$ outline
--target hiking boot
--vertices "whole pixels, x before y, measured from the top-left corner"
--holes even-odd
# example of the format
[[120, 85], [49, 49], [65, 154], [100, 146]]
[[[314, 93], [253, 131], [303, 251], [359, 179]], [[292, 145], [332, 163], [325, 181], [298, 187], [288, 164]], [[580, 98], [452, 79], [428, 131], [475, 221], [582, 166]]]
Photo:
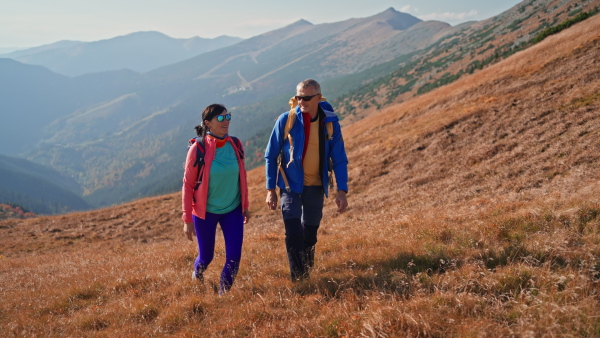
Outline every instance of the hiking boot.
[[192, 280], [195, 281], [202, 282], [204, 281], [203, 274], [204, 273], [199, 272], [194, 270], [192, 273]]

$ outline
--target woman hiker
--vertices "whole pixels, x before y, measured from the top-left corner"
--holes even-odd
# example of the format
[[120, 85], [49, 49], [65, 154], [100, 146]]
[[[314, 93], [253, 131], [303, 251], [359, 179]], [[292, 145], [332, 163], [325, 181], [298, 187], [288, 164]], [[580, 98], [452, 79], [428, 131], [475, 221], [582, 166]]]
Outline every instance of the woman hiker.
[[182, 192], [183, 230], [189, 240], [193, 242], [193, 236], [197, 237], [198, 249], [199, 253], [195, 261], [192, 276], [194, 280], [203, 281], [203, 274], [210, 264], [214, 256], [217, 223], [223, 232], [226, 252], [226, 260], [220, 278], [219, 295], [227, 292], [232, 286], [239, 268], [241, 258], [244, 228], [250, 217], [246, 173], [243, 154], [243, 147], [239, 139], [228, 135], [231, 115], [222, 104], [211, 104], [205, 108], [202, 114], [202, 123], [195, 127], [198, 137], [191, 140], [185, 164]]

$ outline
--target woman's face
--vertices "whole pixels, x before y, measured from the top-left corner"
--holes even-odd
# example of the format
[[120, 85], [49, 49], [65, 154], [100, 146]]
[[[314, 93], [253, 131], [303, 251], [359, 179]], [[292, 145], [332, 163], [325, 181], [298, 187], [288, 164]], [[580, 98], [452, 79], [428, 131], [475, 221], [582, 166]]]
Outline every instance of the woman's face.
[[231, 116], [226, 110], [222, 113], [214, 117], [210, 120], [206, 120], [205, 123], [211, 133], [216, 136], [221, 138], [228, 134], [228, 132]]

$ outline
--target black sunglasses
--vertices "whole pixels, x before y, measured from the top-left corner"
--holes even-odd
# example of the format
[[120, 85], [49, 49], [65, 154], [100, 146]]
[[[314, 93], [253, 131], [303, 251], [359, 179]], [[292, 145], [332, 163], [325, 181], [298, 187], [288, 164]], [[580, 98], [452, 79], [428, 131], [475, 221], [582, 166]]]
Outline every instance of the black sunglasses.
[[298, 101], [311, 101], [315, 96], [320, 95], [320, 93], [318, 94], [307, 96], [295, 96], [295, 99]]
[[225, 115], [220, 115], [216, 116], [218, 122], [223, 122], [225, 120], [230, 121], [231, 119], [231, 114], [227, 114]]

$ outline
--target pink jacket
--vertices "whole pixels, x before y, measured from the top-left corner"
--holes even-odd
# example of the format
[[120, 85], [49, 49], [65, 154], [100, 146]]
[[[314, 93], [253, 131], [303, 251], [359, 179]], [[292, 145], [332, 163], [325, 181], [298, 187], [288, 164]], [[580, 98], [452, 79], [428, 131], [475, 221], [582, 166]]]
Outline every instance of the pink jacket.
[[[196, 184], [196, 180], [198, 176], [198, 168], [193, 166], [196, 160], [196, 145], [189, 148], [186, 159], [182, 190], [182, 208], [183, 214], [182, 218], [185, 223], [192, 223], [192, 214], [200, 218], [205, 219], [206, 215], [206, 204], [208, 196], [208, 187], [210, 179], [210, 169], [216, 153], [216, 148], [217, 140], [213, 137], [206, 137], [204, 142], [205, 148], [204, 163], [202, 178], [202, 182], [196, 191], [193, 190]], [[249, 208], [247, 177], [244, 162], [240, 157], [240, 153], [236, 151], [236, 155], [238, 159], [242, 209], [245, 211]], [[228, 136], [227, 141], [231, 143], [234, 148], [236, 147], [232, 139]]]

